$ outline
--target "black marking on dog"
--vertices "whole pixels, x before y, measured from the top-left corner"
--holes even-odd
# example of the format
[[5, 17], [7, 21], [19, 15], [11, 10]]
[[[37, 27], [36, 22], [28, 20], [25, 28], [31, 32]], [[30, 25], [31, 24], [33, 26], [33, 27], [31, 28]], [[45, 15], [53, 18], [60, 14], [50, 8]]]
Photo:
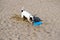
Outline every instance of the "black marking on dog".
[[23, 10], [20, 11], [23, 12]]
[[32, 21], [32, 17], [30, 17], [30, 21]]
[[27, 20], [28, 19], [24, 16], [23, 15], [23, 20]]

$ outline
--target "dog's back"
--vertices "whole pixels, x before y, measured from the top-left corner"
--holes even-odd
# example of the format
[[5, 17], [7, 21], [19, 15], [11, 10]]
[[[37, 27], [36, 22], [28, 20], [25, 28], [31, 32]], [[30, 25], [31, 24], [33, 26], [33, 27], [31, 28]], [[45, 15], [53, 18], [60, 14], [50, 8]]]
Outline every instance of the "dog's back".
[[32, 15], [30, 13], [24, 10], [21, 10], [23, 16], [24, 15], [26, 17], [30, 17]]
[[28, 21], [30, 20], [31, 22], [33, 20], [33, 16], [28, 12], [25, 10], [21, 10], [21, 16], [25, 17], [29, 20]]

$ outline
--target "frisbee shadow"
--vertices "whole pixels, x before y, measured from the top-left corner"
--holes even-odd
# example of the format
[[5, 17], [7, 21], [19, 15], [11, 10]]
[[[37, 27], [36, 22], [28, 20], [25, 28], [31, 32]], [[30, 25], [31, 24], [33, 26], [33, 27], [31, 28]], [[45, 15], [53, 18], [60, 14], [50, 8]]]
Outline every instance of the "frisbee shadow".
[[34, 22], [37, 22], [42, 21], [39, 17], [35, 16], [32, 18], [34, 18]]
[[35, 27], [39, 26], [43, 24], [42, 20], [38, 17], [34, 16], [33, 19], [34, 17], [33, 23], [32, 23], [34, 27]]

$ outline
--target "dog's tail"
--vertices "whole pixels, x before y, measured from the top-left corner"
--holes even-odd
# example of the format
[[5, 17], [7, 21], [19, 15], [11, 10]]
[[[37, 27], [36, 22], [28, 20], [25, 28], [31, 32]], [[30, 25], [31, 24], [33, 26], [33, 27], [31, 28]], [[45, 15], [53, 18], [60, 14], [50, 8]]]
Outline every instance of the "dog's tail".
[[21, 12], [25, 11], [24, 10], [24, 7], [22, 7]]
[[23, 12], [23, 10], [20, 11]]

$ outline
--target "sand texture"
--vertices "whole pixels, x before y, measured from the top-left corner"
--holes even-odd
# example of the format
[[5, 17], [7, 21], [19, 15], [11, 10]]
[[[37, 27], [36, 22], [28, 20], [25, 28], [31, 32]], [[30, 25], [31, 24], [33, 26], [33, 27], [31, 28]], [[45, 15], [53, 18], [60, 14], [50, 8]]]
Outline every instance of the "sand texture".
[[[0, 40], [60, 40], [60, 0], [0, 0]], [[24, 9], [26, 10], [31, 13], [31, 14], [36, 16], [42, 19], [43, 20], [43, 24], [39, 27], [35, 27], [27, 21], [25, 20], [24, 22], [23, 18], [22, 20], [20, 16], [21, 12], [20, 12], [22, 7], [26, 8]]]

